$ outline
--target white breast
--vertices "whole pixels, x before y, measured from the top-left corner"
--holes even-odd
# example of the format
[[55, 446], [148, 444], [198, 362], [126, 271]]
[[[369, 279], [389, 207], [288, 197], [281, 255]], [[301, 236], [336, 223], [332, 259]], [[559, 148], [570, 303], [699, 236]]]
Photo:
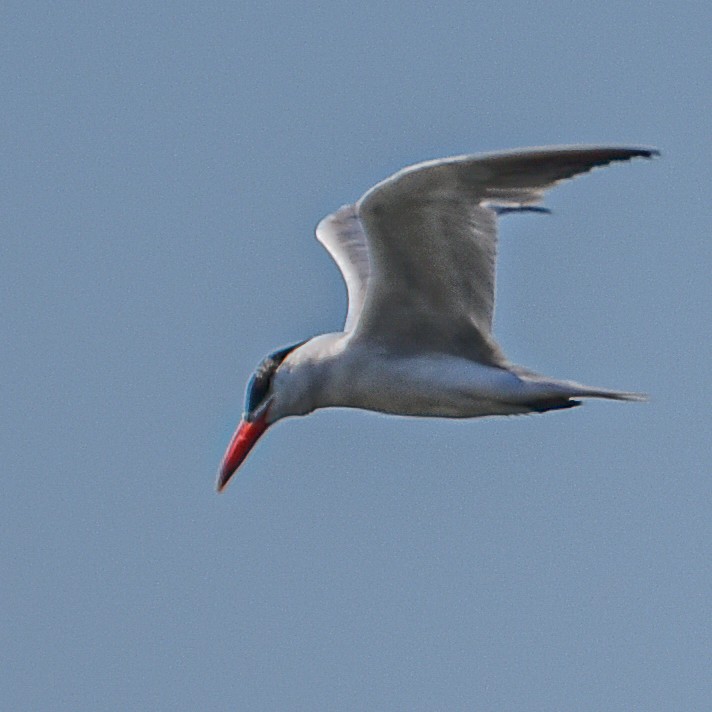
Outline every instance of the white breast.
[[528, 410], [519, 404], [527, 390], [527, 385], [510, 371], [450, 356], [426, 354], [406, 357], [358, 349], [343, 350], [328, 368], [318, 407], [336, 406], [361, 408], [390, 414], [449, 417], [473, 417], [486, 415], [519, 413]]

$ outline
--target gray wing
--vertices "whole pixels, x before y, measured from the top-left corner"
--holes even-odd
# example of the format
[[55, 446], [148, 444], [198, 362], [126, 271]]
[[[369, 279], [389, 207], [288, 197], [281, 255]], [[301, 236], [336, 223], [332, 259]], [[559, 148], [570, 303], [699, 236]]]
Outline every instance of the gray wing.
[[563, 180], [615, 161], [658, 155], [653, 149], [573, 146], [532, 149], [512, 152], [458, 157], [427, 162], [404, 169], [369, 190], [356, 205], [357, 217], [367, 236], [370, 269], [365, 298], [353, 336], [399, 352], [435, 352], [456, 355], [497, 366], [506, 365], [506, 359], [491, 334], [494, 303], [497, 208], [529, 206], [540, 201], [546, 190]]
[[363, 305], [369, 276], [369, 257], [367, 240], [354, 205], [344, 205], [340, 209], [323, 219], [316, 227], [316, 237], [329, 253], [341, 272], [347, 288], [348, 308], [344, 331], [350, 331], [358, 319]]

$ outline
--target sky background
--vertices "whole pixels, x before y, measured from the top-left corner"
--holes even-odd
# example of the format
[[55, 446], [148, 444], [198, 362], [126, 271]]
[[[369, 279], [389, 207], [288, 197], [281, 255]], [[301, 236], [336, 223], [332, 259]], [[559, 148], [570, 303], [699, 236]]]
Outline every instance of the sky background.
[[[0, 500], [0, 685], [6, 709], [23, 710], [290, 710], [667, 711], [711, 709], [712, 692], [712, 448], [710, 444], [712, 95], [709, 3], [432, 2], [336, 2], [4, 2], [0, 14], [0, 280], [3, 335], [0, 350], [2, 496]], [[346, 296], [339, 274], [312, 234], [317, 220], [406, 164], [449, 155], [545, 144], [607, 143], [658, 146], [662, 159], [610, 167], [556, 189], [546, 200], [554, 215], [511, 215], [502, 221], [495, 333], [511, 360], [552, 376], [651, 394], [649, 404], [590, 402], [578, 410], [533, 417], [455, 422], [335, 410], [281, 423], [265, 436], [224, 495], [213, 492], [217, 466], [242, 410], [244, 385], [261, 357], [277, 347], [342, 326]]]

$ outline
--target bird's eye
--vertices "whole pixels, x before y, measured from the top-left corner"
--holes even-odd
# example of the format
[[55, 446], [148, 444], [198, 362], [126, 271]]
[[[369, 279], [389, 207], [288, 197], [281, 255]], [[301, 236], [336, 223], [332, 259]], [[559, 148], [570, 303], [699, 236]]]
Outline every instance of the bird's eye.
[[254, 412], [265, 398], [269, 390], [271, 379], [271, 374], [267, 374], [263, 373], [260, 367], [251, 378], [248, 384], [246, 392], [245, 413], [248, 414]]
[[248, 415], [254, 412], [261, 404], [267, 396], [269, 392], [273, 377], [279, 367], [289, 353], [306, 342], [302, 341], [295, 344], [278, 350], [270, 354], [260, 363], [249, 382], [246, 391], [245, 413]]

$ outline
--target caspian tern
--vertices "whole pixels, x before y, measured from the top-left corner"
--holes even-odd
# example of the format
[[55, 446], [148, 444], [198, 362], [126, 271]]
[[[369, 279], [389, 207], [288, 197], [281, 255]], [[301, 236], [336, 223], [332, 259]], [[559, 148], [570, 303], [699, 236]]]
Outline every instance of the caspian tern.
[[245, 412], [224, 456], [217, 479], [217, 490], [221, 492], [261, 435], [273, 423], [288, 416], [304, 415], [323, 407], [351, 407], [398, 415], [463, 418], [543, 412], [580, 405], [580, 398], [600, 398], [629, 401], [645, 399], [641, 394], [603, 389], [542, 376], [510, 363], [492, 335], [498, 214], [522, 210], [548, 211], [536, 205], [554, 184], [612, 162], [659, 155], [653, 148], [571, 146], [538, 148], [479, 155], [467, 155], [424, 162], [404, 169], [369, 189], [356, 204], [344, 206], [318, 223], [315, 234], [339, 267], [348, 291], [348, 309], [343, 332], [320, 335], [268, 355], [260, 364], [247, 386]]

